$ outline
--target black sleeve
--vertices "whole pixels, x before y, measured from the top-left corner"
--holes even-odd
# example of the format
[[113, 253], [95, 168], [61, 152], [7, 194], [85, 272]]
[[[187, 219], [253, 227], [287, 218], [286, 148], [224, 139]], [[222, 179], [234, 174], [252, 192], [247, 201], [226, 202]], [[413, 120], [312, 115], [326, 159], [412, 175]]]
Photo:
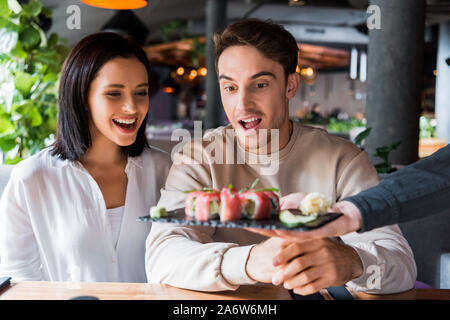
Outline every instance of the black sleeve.
[[359, 194], [343, 199], [351, 202], [357, 206], [361, 212], [362, 218], [362, 228], [359, 232], [364, 232], [380, 227], [421, 218], [427, 215], [436, 214], [450, 208], [450, 145], [448, 145], [432, 155], [389, 175], [380, 181], [378, 185], [361, 192]]

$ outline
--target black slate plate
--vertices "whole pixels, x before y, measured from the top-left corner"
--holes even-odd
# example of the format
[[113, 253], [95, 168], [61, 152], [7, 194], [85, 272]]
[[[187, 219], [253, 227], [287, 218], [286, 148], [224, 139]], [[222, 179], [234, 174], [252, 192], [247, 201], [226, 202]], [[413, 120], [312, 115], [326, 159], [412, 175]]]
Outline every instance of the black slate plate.
[[212, 219], [208, 221], [200, 221], [186, 216], [184, 207], [167, 212], [169, 217], [163, 218], [152, 218], [149, 216], [138, 217], [138, 221], [148, 222], [171, 223], [182, 225], [205, 226], [232, 228], [258, 228], [270, 230], [279, 229], [298, 231], [308, 231], [322, 226], [334, 220], [343, 214], [339, 213], [328, 213], [318, 216], [316, 220], [310, 222], [295, 228], [290, 228], [286, 226], [279, 220], [278, 216], [270, 219], [260, 220], [242, 219], [235, 221], [229, 221], [223, 222], [218, 219]]

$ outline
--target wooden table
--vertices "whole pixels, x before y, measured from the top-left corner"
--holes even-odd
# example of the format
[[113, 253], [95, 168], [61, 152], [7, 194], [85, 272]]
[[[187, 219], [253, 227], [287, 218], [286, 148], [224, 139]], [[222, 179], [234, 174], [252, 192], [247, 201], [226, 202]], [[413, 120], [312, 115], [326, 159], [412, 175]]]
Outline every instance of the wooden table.
[[212, 293], [187, 290], [164, 285], [141, 283], [80, 283], [58, 282], [46, 282], [24, 281], [25, 282], [12, 283], [11, 287], [0, 292], [0, 300], [28, 300], [32, 299], [49, 300], [66, 300], [78, 296], [94, 296], [104, 300], [291, 300], [289, 292], [282, 287], [277, 287], [270, 285], [241, 286], [237, 291], [228, 291]]
[[[59, 282], [43, 282], [25, 281], [23, 282], [13, 283], [10, 287], [0, 291], [0, 300], [66, 300], [78, 296], [94, 296], [104, 300], [292, 300], [287, 290], [280, 286], [264, 285], [255, 285], [241, 286], [238, 290], [234, 291], [214, 292], [216, 293], [194, 291], [176, 288], [166, 285], [162, 285], [142, 283], [81, 283]], [[384, 295], [377, 295], [362, 293], [352, 293], [356, 299], [369, 300], [450, 300], [450, 290], [430, 289], [414, 289], [403, 293]]]

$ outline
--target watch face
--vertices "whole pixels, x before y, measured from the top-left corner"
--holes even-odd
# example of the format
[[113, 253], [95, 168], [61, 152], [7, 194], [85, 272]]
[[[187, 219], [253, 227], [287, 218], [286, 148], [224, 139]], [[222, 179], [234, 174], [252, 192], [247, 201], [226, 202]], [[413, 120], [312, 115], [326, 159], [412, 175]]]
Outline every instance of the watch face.
[[446, 59], [447, 66], [448, 64], [450, 67], [450, 57]]

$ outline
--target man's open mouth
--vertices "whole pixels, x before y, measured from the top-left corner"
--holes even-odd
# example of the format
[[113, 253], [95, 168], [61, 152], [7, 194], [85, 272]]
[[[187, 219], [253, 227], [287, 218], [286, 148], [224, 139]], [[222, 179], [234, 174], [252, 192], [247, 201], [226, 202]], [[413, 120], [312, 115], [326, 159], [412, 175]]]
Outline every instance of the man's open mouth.
[[246, 130], [252, 129], [256, 127], [261, 123], [262, 119], [260, 118], [253, 117], [248, 119], [242, 120], [239, 121], [240, 125]]
[[114, 119], [112, 120], [114, 124], [120, 128], [125, 130], [127, 131], [132, 130], [136, 127], [137, 119], [135, 118], [133, 119]]

